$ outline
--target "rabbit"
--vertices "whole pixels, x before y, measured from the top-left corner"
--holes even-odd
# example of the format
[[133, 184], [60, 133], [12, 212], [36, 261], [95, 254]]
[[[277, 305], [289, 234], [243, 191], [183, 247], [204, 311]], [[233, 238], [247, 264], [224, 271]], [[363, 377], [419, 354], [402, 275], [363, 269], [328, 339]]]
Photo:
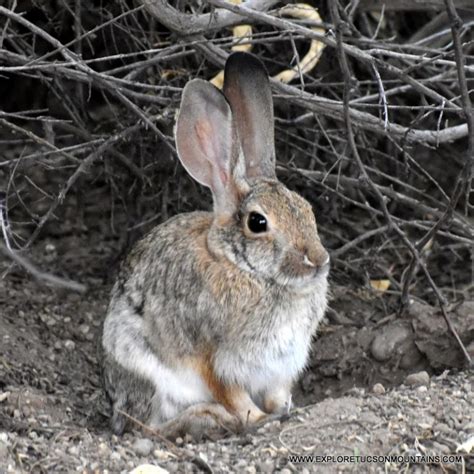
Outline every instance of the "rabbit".
[[212, 191], [213, 211], [181, 214], [156, 227], [137, 243], [121, 266], [103, 326], [101, 355], [105, 388], [112, 405], [111, 427], [119, 435], [136, 421], [170, 438], [189, 433], [195, 438], [222, 427], [232, 430], [258, 423], [271, 414], [285, 413], [289, 408], [292, 387], [307, 362], [312, 337], [326, 309], [329, 265], [329, 255], [320, 240], [312, 208], [306, 200], [283, 185], [276, 177], [273, 105], [268, 75], [261, 61], [249, 53], [238, 52], [230, 55], [226, 63], [223, 93], [204, 79], [190, 80], [184, 88], [175, 130], [177, 151], [180, 161], [192, 178]]

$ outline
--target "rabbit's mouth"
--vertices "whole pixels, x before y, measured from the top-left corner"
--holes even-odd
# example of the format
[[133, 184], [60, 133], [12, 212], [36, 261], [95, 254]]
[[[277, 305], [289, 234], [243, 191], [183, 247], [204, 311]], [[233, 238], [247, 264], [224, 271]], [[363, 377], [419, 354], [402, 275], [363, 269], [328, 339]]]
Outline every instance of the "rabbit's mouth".
[[306, 256], [296, 259], [294, 254], [286, 257], [275, 279], [277, 283], [281, 284], [283, 286], [290, 287], [294, 289], [310, 289], [317, 285], [322, 281], [326, 281], [328, 276], [330, 266], [329, 261], [329, 256], [326, 252], [327, 257], [322, 260], [318, 265], [313, 264]]

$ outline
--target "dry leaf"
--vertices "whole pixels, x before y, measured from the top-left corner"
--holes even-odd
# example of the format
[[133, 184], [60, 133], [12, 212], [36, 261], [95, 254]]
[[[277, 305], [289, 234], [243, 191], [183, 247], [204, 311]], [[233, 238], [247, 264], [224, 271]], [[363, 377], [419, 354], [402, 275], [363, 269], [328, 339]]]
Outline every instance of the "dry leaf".
[[370, 280], [370, 284], [372, 288], [378, 291], [383, 292], [387, 291], [389, 289], [390, 285], [390, 280], [386, 279], [382, 279], [380, 280]]

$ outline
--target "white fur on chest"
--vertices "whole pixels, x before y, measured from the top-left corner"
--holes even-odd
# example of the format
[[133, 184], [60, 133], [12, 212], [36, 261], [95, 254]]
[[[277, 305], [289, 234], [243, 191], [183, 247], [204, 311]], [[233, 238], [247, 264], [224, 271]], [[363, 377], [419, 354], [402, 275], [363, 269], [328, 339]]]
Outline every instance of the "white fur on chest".
[[282, 321], [271, 333], [265, 334], [263, 342], [261, 338], [246, 341], [242, 347], [234, 347], [230, 350], [218, 350], [214, 362], [215, 372], [225, 380], [243, 386], [252, 394], [264, 392], [282, 383], [292, 382], [305, 367], [309, 352], [315, 316], [313, 308], [307, 300], [293, 306], [290, 311], [281, 309], [282, 313], [273, 315], [276, 321]]

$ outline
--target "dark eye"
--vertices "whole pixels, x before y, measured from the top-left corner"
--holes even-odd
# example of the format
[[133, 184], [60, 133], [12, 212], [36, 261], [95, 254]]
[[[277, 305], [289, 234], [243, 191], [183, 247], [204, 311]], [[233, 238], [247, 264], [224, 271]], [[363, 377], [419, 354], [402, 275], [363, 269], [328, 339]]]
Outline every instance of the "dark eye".
[[267, 229], [267, 222], [266, 218], [262, 215], [256, 212], [251, 212], [249, 215], [247, 223], [248, 227], [252, 233], [261, 233], [266, 231]]

